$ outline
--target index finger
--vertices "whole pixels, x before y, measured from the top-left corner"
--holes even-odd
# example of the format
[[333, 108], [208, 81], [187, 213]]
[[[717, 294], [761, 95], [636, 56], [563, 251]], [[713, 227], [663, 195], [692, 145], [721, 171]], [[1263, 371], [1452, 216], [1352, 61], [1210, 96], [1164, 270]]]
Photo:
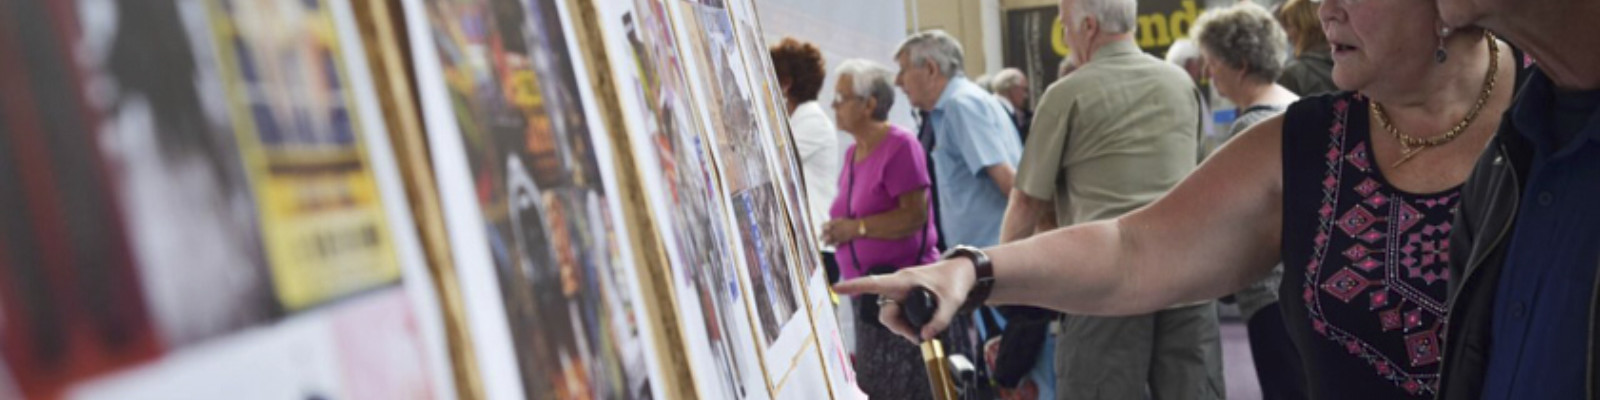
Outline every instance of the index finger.
[[840, 295], [875, 294], [897, 300], [902, 299], [912, 286], [911, 281], [898, 272], [894, 274], [866, 276], [839, 283], [834, 286], [834, 291]]

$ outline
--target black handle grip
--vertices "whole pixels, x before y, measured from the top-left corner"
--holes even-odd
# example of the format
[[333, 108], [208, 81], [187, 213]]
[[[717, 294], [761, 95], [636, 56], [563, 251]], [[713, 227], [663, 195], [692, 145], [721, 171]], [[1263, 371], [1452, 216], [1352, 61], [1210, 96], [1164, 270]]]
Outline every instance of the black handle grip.
[[932, 321], [938, 308], [938, 299], [928, 288], [918, 287], [911, 291], [908, 296], [902, 303], [903, 316], [913, 329], [920, 332], [923, 327]]

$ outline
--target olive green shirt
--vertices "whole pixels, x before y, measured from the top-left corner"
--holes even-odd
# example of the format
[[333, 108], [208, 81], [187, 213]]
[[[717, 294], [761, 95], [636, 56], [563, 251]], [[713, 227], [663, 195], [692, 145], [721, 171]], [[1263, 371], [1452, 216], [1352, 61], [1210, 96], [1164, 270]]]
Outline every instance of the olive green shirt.
[[1155, 201], [1189, 174], [1197, 164], [1198, 139], [1202, 121], [1201, 93], [1185, 71], [1142, 52], [1131, 41], [1111, 43], [1097, 50], [1088, 64], [1048, 88], [1039, 103], [1018, 169], [1016, 187], [1031, 198], [1053, 201], [1059, 226], [1064, 226], [1114, 218]]

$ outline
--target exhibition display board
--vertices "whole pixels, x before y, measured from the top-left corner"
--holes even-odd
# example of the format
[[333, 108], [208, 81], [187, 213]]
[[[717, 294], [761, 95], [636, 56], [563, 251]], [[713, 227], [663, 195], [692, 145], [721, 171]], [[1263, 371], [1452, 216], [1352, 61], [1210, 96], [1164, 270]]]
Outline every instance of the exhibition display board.
[[846, 399], [859, 397], [812, 227], [797, 155], [754, 0], [0, 0], [0, 206], [16, 212], [0, 213], [0, 398], [55, 399], [638, 399]]

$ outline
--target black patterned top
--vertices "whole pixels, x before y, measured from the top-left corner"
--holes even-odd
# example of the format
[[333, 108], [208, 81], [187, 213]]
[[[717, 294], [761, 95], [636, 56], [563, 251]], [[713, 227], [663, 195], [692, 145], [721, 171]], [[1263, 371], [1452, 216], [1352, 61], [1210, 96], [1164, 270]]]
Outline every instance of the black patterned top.
[[1282, 252], [1286, 270], [1280, 287], [1281, 309], [1295, 346], [1306, 364], [1307, 392], [1319, 399], [1390, 399], [1431, 398], [1437, 389], [1445, 319], [1451, 222], [1459, 196], [1459, 187], [1436, 193], [1418, 194], [1401, 191], [1387, 182], [1372, 158], [1367, 98], [1348, 92], [1303, 99], [1287, 110], [1283, 138], [1284, 194]]

